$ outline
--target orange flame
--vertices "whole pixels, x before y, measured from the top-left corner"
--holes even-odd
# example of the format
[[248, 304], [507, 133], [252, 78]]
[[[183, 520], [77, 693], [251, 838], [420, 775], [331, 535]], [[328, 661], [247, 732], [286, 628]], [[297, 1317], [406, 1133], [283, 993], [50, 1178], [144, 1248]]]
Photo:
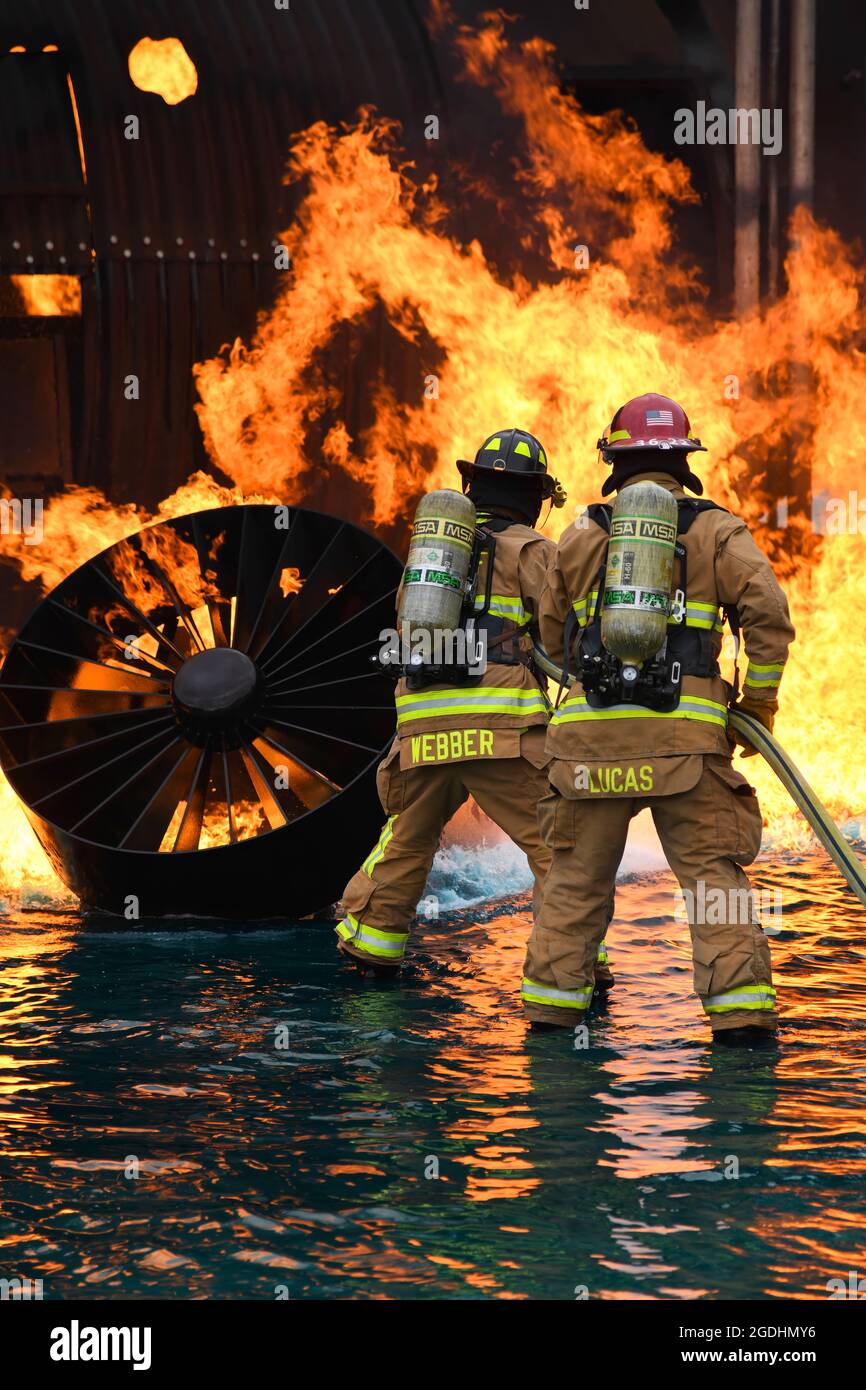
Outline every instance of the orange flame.
[[[525, 150], [501, 206], [511, 245], [545, 258], [543, 274], [505, 274], [478, 241], [463, 245], [445, 230], [447, 214], [433, 183], [420, 184], [400, 158], [395, 127], [367, 113], [349, 130], [316, 124], [293, 140], [287, 178], [302, 190], [293, 226], [282, 235], [293, 265], [270, 313], [263, 316], [251, 344], [236, 343], [194, 369], [200, 422], [211, 459], [237, 486], [228, 491], [200, 473], [149, 516], [130, 506], [112, 508], [92, 490], [72, 489], [45, 508], [46, 545], [27, 547], [11, 536], [0, 540], [24, 576], [49, 588], [84, 559], [154, 519], [245, 499], [246, 488], [303, 497], [308, 469], [365, 483], [368, 519], [381, 524], [409, 515], [418, 492], [457, 482], [453, 463], [497, 427], [515, 422], [539, 435], [571, 502], [548, 523], [554, 535], [598, 495], [601, 478], [594, 442], [621, 402], [650, 389], [682, 399], [710, 454], [700, 456], [709, 496], [749, 518], [786, 583], [799, 635], [783, 685], [778, 734], [838, 819], [866, 811], [866, 766], [851, 738], [866, 727], [866, 689], [860, 679], [866, 519], [857, 510], [844, 534], [812, 535], [807, 518], [793, 517], [786, 551], [761, 517], [775, 458], [810, 468], [815, 493], [843, 499], [856, 487], [864, 450], [863, 270], [839, 238], [800, 210], [795, 216], [785, 295], [761, 315], [737, 322], [714, 319], [704, 306], [699, 272], [676, 254], [673, 213], [695, 197], [685, 166], [649, 151], [620, 114], [590, 117], [560, 89], [549, 48], [539, 40], [515, 43], [502, 19], [487, 17], [477, 32], [462, 28], [456, 37], [467, 80], [488, 86], [509, 116], [522, 122]], [[382, 312], [419, 361], [418, 389], [402, 400], [388, 381], [374, 387], [371, 424], [354, 435], [326, 357], [348, 323], [361, 333], [375, 312]], [[775, 831], [796, 840], [787, 794], [754, 759], [747, 765]]]
[[27, 275], [13, 275], [11, 279], [21, 298], [28, 316], [79, 316], [81, 312], [81, 282], [77, 276], [65, 275]]
[[179, 39], [173, 37], [160, 40], [144, 37], [134, 46], [129, 55], [128, 66], [131, 79], [140, 90], [160, 95], [167, 104], [176, 105], [195, 93], [198, 86], [198, 77], [196, 68]]
[[[865, 517], [852, 535], [814, 538], [803, 518], [792, 518], [791, 535], [810, 563], [778, 551], [779, 538], [762, 525], [760, 496], [776, 455], [808, 463], [816, 492], [848, 497], [864, 452], [861, 269], [838, 237], [799, 210], [794, 219], [787, 294], [763, 314], [740, 322], [715, 321], [703, 306], [698, 272], [674, 256], [671, 214], [676, 204], [695, 199], [684, 165], [649, 152], [619, 114], [590, 118], [560, 89], [546, 44], [511, 42], [502, 19], [492, 17], [481, 30], [457, 35], [468, 79], [489, 85], [508, 114], [522, 118], [527, 152], [507, 213], [514, 237], [535, 248], [541, 228], [549, 265], [544, 279], [503, 278], [478, 242], [463, 246], [442, 231], [444, 212], [433, 187], [419, 187], [398, 160], [393, 126], [367, 114], [355, 128], [340, 132], [318, 123], [293, 141], [287, 178], [305, 187], [295, 222], [282, 238], [292, 254], [292, 272], [249, 347], [240, 342], [196, 369], [201, 426], [213, 461], [240, 484], [257, 477], [276, 487], [290, 477], [302, 492], [306, 470], [322, 465], [366, 483], [369, 518], [380, 524], [407, 513], [420, 490], [455, 483], [453, 461], [501, 424], [516, 422], [540, 435], [574, 505], [551, 519], [554, 532], [597, 496], [601, 477], [594, 442], [621, 401], [651, 389], [681, 398], [710, 453], [702, 458], [708, 494], [749, 518], [786, 581], [800, 635], [784, 684], [779, 734], [839, 819], [866, 809], [866, 764], [851, 766], [847, 730], [866, 727], [866, 694], [859, 673], [863, 644], [849, 622], [862, 608]], [[383, 306], [392, 327], [426, 356], [414, 400], [397, 400], [386, 382], [375, 389], [373, 423], [355, 439], [322, 367], [323, 354], [346, 323], [361, 325], [375, 306]], [[751, 762], [767, 813], [774, 821], [789, 814], [787, 795], [766, 770]], [[589, 245], [590, 265], [577, 270], [572, 248]]]
[[292, 594], [299, 592], [302, 586], [302, 581], [298, 567], [288, 567], [282, 571], [280, 578], [280, 588], [284, 597], [288, 597]]

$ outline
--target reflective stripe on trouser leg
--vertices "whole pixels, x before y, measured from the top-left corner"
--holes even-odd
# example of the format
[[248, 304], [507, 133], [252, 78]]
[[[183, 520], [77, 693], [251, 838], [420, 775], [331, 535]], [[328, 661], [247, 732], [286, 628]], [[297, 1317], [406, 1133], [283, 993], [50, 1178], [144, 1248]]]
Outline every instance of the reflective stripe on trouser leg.
[[373, 849], [362, 864], [362, 871], [372, 878], [372, 871], [382, 859], [394, 833], [394, 825], [398, 817], [395, 813], [389, 817], [382, 829], [379, 839]]
[[380, 794], [387, 818], [377, 842], [343, 891], [342, 920], [337, 928], [338, 940], [344, 949], [361, 958], [384, 965], [398, 966], [403, 959], [417, 905], [425, 886], [443, 826], [466, 797], [455, 765], [402, 771], [394, 763], [380, 783]]
[[726, 992], [702, 998], [702, 1004], [706, 1014], [716, 1014], [741, 1010], [758, 1011], [771, 1011], [775, 1008], [776, 990], [769, 984], [753, 984], [740, 986]]
[[377, 959], [398, 962], [402, 960], [408, 939], [408, 932], [391, 932], [372, 927], [358, 920], [351, 912], [336, 927], [337, 935], [344, 941], [352, 945], [355, 950]]
[[571, 991], [557, 989], [543, 985], [524, 977], [522, 982], [521, 997], [524, 1002], [584, 1011], [589, 1007], [593, 991], [593, 986]]
[[602, 940], [598, 948], [597, 959], [598, 963], [608, 965], [608, 958], [606, 946], [606, 940]]

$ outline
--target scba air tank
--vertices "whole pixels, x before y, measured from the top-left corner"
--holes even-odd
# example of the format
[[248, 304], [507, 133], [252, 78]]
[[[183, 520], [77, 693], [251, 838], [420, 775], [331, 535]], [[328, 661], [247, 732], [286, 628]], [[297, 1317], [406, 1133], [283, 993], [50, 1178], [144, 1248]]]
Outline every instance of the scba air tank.
[[678, 524], [677, 502], [670, 492], [651, 481], [628, 485], [619, 494], [613, 506], [601, 622], [601, 641], [605, 649], [618, 657], [626, 668], [638, 667], [658, 653], [665, 642], [671, 606], [671, 592]]
[[410, 640], [416, 631], [454, 630], [462, 626], [465, 586], [471, 563], [476, 529], [476, 508], [468, 497], [454, 490], [444, 489], [431, 492], [422, 498], [416, 510], [398, 617], [401, 635], [404, 631], [402, 624], [408, 624]]

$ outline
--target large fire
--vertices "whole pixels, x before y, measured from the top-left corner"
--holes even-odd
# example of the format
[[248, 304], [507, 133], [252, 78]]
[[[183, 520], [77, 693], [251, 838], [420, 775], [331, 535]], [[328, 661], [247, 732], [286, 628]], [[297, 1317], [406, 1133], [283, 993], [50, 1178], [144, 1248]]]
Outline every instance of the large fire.
[[[542, 42], [514, 43], [502, 19], [488, 17], [479, 31], [457, 34], [466, 79], [491, 88], [508, 117], [520, 119], [525, 139], [516, 172], [508, 165], [499, 224], [540, 274], [505, 274], [478, 240], [463, 244], [447, 230], [448, 215], [432, 182], [421, 186], [400, 158], [397, 130], [368, 112], [349, 130], [316, 124], [293, 140], [287, 178], [303, 192], [294, 223], [281, 239], [292, 255], [284, 286], [249, 346], [240, 342], [195, 369], [201, 427], [213, 462], [237, 484], [237, 501], [251, 488], [301, 500], [309, 471], [327, 469], [367, 485], [367, 519], [378, 524], [409, 517], [412, 499], [428, 487], [456, 484], [454, 462], [499, 424], [516, 423], [540, 435], [570, 503], [547, 523], [554, 535], [598, 495], [601, 475], [594, 444], [618, 403], [652, 389], [681, 399], [710, 453], [700, 456], [707, 494], [748, 518], [770, 552], [788, 592], [799, 635], [783, 685], [777, 733], [839, 821], [866, 810], [866, 766], [856, 739], [866, 726], [866, 691], [861, 676], [866, 528], [855, 494], [864, 439], [863, 271], [836, 235], [797, 210], [784, 297], [747, 321], [716, 321], [706, 310], [698, 271], [678, 256], [672, 227], [676, 205], [695, 198], [685, 165], [651, 152], [618, 114], [590, 118], [559, 87], [549, 49]], [[371, 426], [354, 438], [324, 364], [327, 351], [347, 322], [360, 327], [379, 308], [422, 363], [412, 399], [398, 399], [390, 382], [376, 385]], [[2, 536], [0, 550], [47, 589], [78, 563], [148, 520], [134, 506], [112, 508], [97, 494], [74, 489], [46, 508], [44, 547], [26, 547]], [[808, 518], [793, 512], [786, 541], [766, 524], [768, 477], [780, 457], [810, 469], [814, 494], [827, 502], [815, 534]], [[756, 758], [747, 764], [776, 837], [798, 840], [788, 796]], [[27, 883], [44, 871], [37, 846], [28, 854], [17, 839], [23, 819], [7, 790], [0, 847], [7, 868], [19, 860]], [[200, 474], [159, 508], [160, 519], [219, 501], [217, 484]]]

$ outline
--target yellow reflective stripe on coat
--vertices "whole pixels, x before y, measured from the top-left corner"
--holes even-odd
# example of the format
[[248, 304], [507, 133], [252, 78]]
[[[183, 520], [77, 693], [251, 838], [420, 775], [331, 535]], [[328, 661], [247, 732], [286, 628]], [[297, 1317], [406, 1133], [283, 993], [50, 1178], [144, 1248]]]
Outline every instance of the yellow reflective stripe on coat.
[[[722, 632], [724, 627], [717, 603], [687, 602], [683, 620], [686, 626]], [[598, 598], [598, 591], [593, 590], [585, 598], [575, 601], [572, 606], [580, 627], [586, 625], [592, 618]], [[672, 616], [669, 620], [669, 625], [678, 625]]]
[[[491, 615], [498, 616], [509, 620], [519, 625], [529, 621], [530, 614], [524, 606], [520, 597], [492, 594], [488, 610]], [[475, 600], [475, 610], [481, 610], [484, 606], [484, 597], [478, 596]]]
[[336, 927], [337, 936], [350, 943], [358, 949], [372, 956], [394, 960], [403, 958], [409, 932], [401, 933], [384, 931], [360, 922], [351, 912]]
[[396, 702], [399, 725], [413, 720], [453, 715], [500, 714], [522, 716], [549, 713], [549, 705], [539, 688], [523, 690], [511, 687], [479, 687], [475, 689], [455, 688], [398, 696]]
[[598, 590], [592, 590], [585, 598], [575, 601], [572, 605], [573, 610], [580, 626], [586, 625], [594, 612], [598, 597]]
[[703, 1007], [706, 1013], [717, 1013], [744, 1010], [773, 1010], [775, 1006], [776, 992], [772, 986], [764, 984], [742, 986], [719, 995], [707, 996], [702, 999]]
[[[724, 626], [717, 603], [709, 603], [693, 601], [687, 601], [684, 618], [685, 625], [719, 632], [723, 631]], [[668, 624], [674, 624], [675, 620], [671, 617]]]
[[761, 665], [749, 661], [744, 684], [763, 689], [774, 689], [779, 686], [785, 665], [780, 663]]
[[573, 991], [560, 990], [542, 985], [525, 977], [522, 982], [521, 997], [524, 1002], [583, 1010], [588, 1008], [593, 992], [593, 986]]
[[674, 711], [660, 712], [631, 704], [620, 704], [598, 709], [591, 707], [585, 699], [579, 698], [570, 699], [553, 714], [552, 725], [593, 720], [609, 720], [633, 718], [648, 718], [665, 719], [682, 718], [717, 724], [726, 728], [728, 713], [727, 705], [693, 696], [683, 696]]
[[372, 877], [372, 871], [383, 858], [388, 845], [393, 837], [393, 827], [398, 815], [395, 814], [389, 817], [382, 830], [377, 844], [362, 864], [362, 871]]

